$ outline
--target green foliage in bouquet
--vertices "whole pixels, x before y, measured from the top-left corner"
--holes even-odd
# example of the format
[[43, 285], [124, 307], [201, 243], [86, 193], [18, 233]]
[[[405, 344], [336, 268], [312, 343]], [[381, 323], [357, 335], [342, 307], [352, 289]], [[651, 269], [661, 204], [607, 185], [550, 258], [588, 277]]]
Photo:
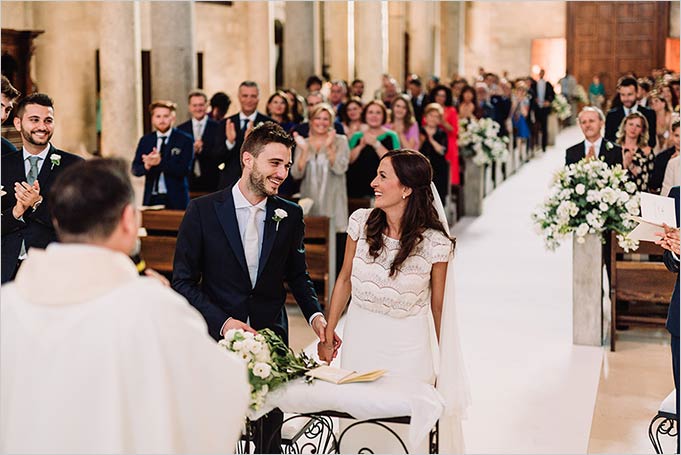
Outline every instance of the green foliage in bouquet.
[[475, 164], [479, 166], [490, 164], [494, 161], [499, 160], [503, 161], [507, 159], [508, 153], [508, 137], [498, 137], [500, 126], [494, 119], [487, 118], [483, 118], [478, 120], [472, 119], [460, 119], [459, 126], [458, 145], [463, 156], [468, 157], [472, 157]]
[[292, 380], [304, 376], [307, 371], [320, 366], [302, 351], [298, 356], [270, 329], [261, 330], [255, 335], [240, 329], [230, 329], [219, 344], [242, 359], [247, 365], [251, 390], [251, 408], [257, 410], [264, 402], [267, 393]]
[[538, 209], [532, 214], [532, 218], [548, 249], [555, 250], [566, 236], [575, 233], [577, 242], [584, 243], [586, 234], [598, 234], [604, 242], [603, 233], [611, 230], [618, 233], [618, 244], [627, 251], [638, 248], [638, 243], [625, 236], [637, 225], [629, 216], [639, 214], [639, 197], [635, 184], [627, 179], [626, 173], [619, 164], [612, 169], [602, 160], [583, 160], [557, 172], [554, 176], [549, 195]]

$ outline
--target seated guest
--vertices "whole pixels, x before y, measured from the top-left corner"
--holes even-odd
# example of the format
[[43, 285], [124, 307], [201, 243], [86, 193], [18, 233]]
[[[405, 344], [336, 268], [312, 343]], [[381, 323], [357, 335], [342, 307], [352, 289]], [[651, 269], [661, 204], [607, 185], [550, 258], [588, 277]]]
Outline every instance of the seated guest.
[[13, 121], [15, 129], [21, 134], [22, 150], [2, 155], [1, 174], [1, 183], [6, 193], [1, 199], [2, 208], [1, 227], [2, 246], [0, 250], [2, 258], [1, 271], [2, 283], [12, 280], [30, 249], [37, 248], [43, 249], [50, 243], [56, 241], [56, 234], [50, 218], [50, 201], [45, 197], [56, 177], [68, 167], [80, 161], [80, 157], [55, 148], [50, 142], [55, 129], [55, 113], [52, 99], [47, 94], [35, 93], [25, 97], [18, 103]]
[[585, 158], [592, 159], [600, 159], [606, 162], [611, 167], [623, 163], [622, 148], [602, 137], [601, 133], [605, 120], [603, 112], [599, 109], [591, 106], [587, 106], [582, 109], [578, 115], [578, 123], [584, 135], [585, 140], [567, 149], [566, 154], [566, 166], [580, 161]]
[[361, 100], [359, 98], [353, 97], [346, 103], [345, 108], [341, 114], [341, 123], [344, 130], [344, 134], [348, 137], [352, 137], [352, 135], [360, 130], [363, 124], [361, 119], [363, 107]]
[[414, 118], [411, 102], [406, 95], [399, 95], [393, 102], [393, 106], [390, 113], [390, 123], [385, 125], [385, 127], [392, 130], [398, 135], [400, 142], [400, 147], [415, 150], [419, 147], [419, 128]]
[[201, 91], [193, 91], [188, 96], [189, 110], [191, 119], [177, 126], [178, 129], [190, 135], [194, 143], [194, 159], [192, 171], [189, 180], [190, 191], [209, 192], [217, 191], [219, 175], [218, 165], [220, 161], [219, 157], [218, 136], [218, 123], [207, 115], [207, 95]]
[[218, 122], [222, 120], [226, 115], [228, 111], [231, 104], [231, 99], [226, 93], [222, 92], [216, 92], [210, 100], [210, 105], [211, 109], [209, 114], [212, 119]]
[[336, 233], [337, 268], [340, 268], [345, 250], [345, 232], [347, 228], [348, 216], [348, 207], [346, 183], [346, 173], [349, 162], [349, 150], [347, 137], [343, 135], [338, 135], [333, 128], [335, 112], [330, 105], [324, 103], [314, 106], [310, 112], [310, 134], [307, 138], [294, 134], [297, 144], [294, 158], [290, 173], [294, 179], [301, 180], [300, 187], [300, 198], [310, 198], [314, 201], [309, 216], [329, 216], [333, 224], [332, 228]]
[[430, 103], [424, 109], [424, 120], [425, 124], [420, 130], [420, 145], [419, 149], [429, 160], [433, 169], [433, 181], [444, 207], [448, 193], [449, 169], [449, 164], [445, 158], [447, 147], [447, 135], [439, 126], [442, 122], [444, 111], [442, 107], [436, 103]]
[[291, 119], [289, 108], [290, 108], [288, 99], [285, 93], [281, 91], [277, 91], [270, 96], [267, 101], [266, 110], [267, 115], [288, 132], [292, 130], [295, 126]]
[[384, 104], [378, 100], [373, 100], [365, 105], [362, 115], [362, 121], [369, 127], [364, 131], [359, 131], [352, 136], [349, 142], [350, 150], [350, 164], [346, 176], [348, 196], [352, 198], [365, 198], [374, 197], [374, 191], [370, 184], [375, 177], [380, 159], [387, 151], [399, 149], [399, 138], [396, 133], [384, 127], [387, 119], [387, 110]]
[[[4, 123], [7, 119], [14, 105], [15, 100], [19, 97], [20, 92], [14, 88], [7, 78], [3, 74], [1, 77], [1, 121], [0, 123]], [[2, 141], [1, 151], [2, 155], [12, 152], [16, 152], [16, 148], [9, 140], [2, 136]]]
[[145, 186], [143, 204], [148, 206], [163, 205], [168, 209], [185, 210], [189, 202], [189, 190], [188, 177], [192, 170], [193, 149], [194, 145], [190, 135], [172, 126], [175, 120], [176, 104], [169, 101], [155, 101], [149, 106], [152, 126], [155, 131], [145, 135], [140, 139], [132, 165], [132, 174], [136, 176], [145, 176]]
[[654, 167], [654, 156], [651, 145], [649, 146], [648, 136], [649, 132], [648, 123], [645, 116], [638, 112], [632, 112], [624, 118], [617, 133], [617, 144], [621, 146], [623, 151], [623, 166], [627, 171], [630, 180], [636, 183], [639, 192], [649, 192], [649, 180], [652, 174]]
[[[679, 156], [679, 131], [680, 123], [679, 119], [676, 119], [671, 123], [669, 139], [671, 146], [657, 155], [654, 160], [654, 165], [653, 172], [650, 178], [649, 185], [649, 191], [663, 195], [667, 194], [660, 192], [665, 175], [671, 159]], [[654, 98], [650, 98], [654, 101]]]
[[134, 192], [123, 161], [94, 159], [65, 168], [50, 190], [51, 214], [60, 242], [30, 253], [14, 282], [2, 287], [0, 313], [2, 368], [0, 372], [0, 414], [3, 424], [0, 452], [14, 453], [231, 453], [239, 436], [251, 394], [243, 362], [230, 353], [221, 352], [209, 335], [201, 315], [182, 297], [150, 278], [140, 277], [129, 256], [136, 245], [140, 218], [134, 206]]

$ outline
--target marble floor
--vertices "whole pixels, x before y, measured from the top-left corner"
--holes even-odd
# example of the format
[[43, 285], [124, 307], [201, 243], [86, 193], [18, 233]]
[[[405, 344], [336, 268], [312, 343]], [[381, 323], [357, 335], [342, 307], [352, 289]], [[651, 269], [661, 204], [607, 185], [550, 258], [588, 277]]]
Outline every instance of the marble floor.
[[[457, 278], [456, 295], [462, 341], [474, 403], [464, 424], [467, 453], [651, 453], [652, 449], [647, 437], [647, 427], [660, 402], [672, 388], [668, 339], [663, 330], [633, 329], [620, 335], [617, 353], [604, 348], [572, 345], [571, 243], [567, 242], [554, 252], [547, 251], [532, 225], [530, 214], [546, 195], [553, 172], [562, 166], [565, 148], [581, 140], [579, 128], [571, 127], [558, 134], [555, 145], [523, 167], [486, 198], [482, 217], [461, 219], [452, 230], [457, 237], [456, 274]], [[296, 309], [291, 308], [291, 345], [298, 351], [314, 342], [314, 335]]]

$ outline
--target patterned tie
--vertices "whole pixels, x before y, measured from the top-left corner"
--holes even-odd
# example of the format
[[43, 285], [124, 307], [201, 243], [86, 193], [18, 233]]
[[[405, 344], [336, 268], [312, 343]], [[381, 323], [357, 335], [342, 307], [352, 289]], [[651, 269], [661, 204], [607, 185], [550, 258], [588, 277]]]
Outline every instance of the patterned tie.
[[595, 146], [592, 144], [591, 144], [588, 150], [586, 157], [587, 160], [592, 160], [596, 158], [595, 151]]
[[37, 180], [39, 171], [38, 166], [38, 162], [43, 159], [38, 156], [30, 156], [26, 159], [28, 159], [30, 163], [30, 167], [29, 171], [27, 175], [27, 181], [31, 186]]
[[250, 212], [246, 227], [244, 242], [244, 248], [245, 256], [252, 285], [253, 288], [256, 282], [258, 269], [259, 255], [259, 240], [258, 227], [256, 219], [256, 215], [260, 209], [256, 206], [249, 207]]

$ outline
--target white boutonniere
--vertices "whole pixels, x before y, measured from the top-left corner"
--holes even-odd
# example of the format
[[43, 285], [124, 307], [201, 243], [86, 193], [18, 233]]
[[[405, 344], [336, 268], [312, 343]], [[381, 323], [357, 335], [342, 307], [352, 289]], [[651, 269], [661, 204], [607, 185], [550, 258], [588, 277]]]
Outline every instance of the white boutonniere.
[[61, 155], [57, 154], [52, 154], [51, 156], [50, 154], [51, 168], [50, 167], [51, 171], [55, 166], [59, 166], [60, 164], [61, 159]]
[[611, 142], [607, 141], [606, 142], [606, 150], [610, 151], [611, 150], [615, 147], [614, 146]]
[[284, 209], [279, 208], [275, 209], [274, 214], [272, 218], [273, 221], [277, 223], [276, 226], [276, 231], [278, 231], [279, 223], [288, 216], [288, 214]]
[[181, 154], [181, 150], [182, 149], [175, 147], [171, 149], [171, 156], [181, 155], [179, 154]]
[[224, 170], [225, 166], [225, 165], [224, 161], [222, 164], [221, 162], [218, 166], [218, 168], [220, 171]]

